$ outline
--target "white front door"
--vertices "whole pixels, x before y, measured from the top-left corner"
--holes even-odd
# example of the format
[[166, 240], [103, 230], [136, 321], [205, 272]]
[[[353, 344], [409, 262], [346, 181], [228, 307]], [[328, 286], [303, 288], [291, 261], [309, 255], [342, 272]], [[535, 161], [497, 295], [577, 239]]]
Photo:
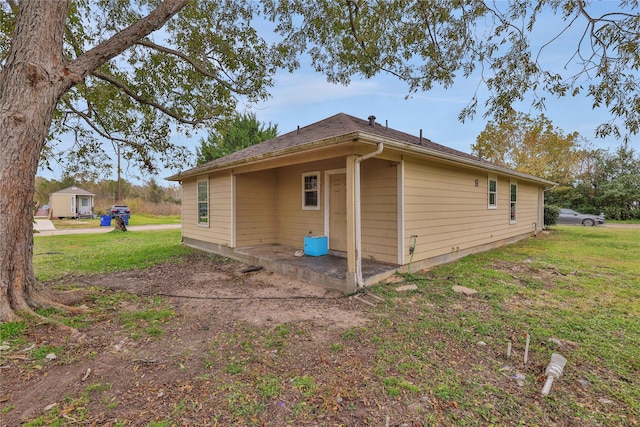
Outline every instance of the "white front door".
[[78, 209], [78, 213], [81, 215], [89, 215], [91, 214], [90, 199], [89, 197], [80, 197], [80, 205]]

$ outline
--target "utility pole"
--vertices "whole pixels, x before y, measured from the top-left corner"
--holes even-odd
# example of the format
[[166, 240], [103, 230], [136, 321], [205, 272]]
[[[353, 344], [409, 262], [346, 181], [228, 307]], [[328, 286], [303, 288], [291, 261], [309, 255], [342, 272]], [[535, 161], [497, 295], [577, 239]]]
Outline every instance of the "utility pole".
[[121, 176], [120, 155], [120, 145], [118, 142], [117, 149], [117, 175], [118, 195], [117, 204], [120, 205], [121, 203], [122, 198], [121, 185]]

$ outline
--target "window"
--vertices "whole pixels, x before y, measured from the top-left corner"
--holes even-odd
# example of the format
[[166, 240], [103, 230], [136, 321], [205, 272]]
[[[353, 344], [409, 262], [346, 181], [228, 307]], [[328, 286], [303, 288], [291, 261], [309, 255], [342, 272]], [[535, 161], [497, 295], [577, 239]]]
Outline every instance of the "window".
[[81, 198], [81, 206], [84, 207], [88, 207], [89, 205], [89, 199], [87, 198]]
[[198, 180], [197, 185], [198, 211], [198, 225], [208, 225], [209, 221], [209, 196], [208, 179], [203, 180]]
[[306, 173], [302, 175], [302, 209], [307, 210], [319, 210], [320, 208], [319, 202], [320, 198], [319, 181], [320, 172], [312, 172], [310, 173]]
[[511, 181], [510, 186], [510, 222], [514, 224], [517, 220], [517, 183]]
[[488, 208], [491, 209], [496, 209], [497, 207], [497, 181], [496, 177], [491, 177], [491, 175], [488, 179]]

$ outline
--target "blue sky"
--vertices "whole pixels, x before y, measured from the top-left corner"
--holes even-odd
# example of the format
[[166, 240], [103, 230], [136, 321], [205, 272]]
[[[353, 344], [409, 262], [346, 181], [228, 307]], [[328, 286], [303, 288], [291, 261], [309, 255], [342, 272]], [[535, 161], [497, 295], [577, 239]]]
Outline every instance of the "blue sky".
[[[431, 91], [415, 93], [408, 97], [407, 84], [390, 75], [380, 75], [368, 80], [355, 78], [348, 86], [330, 84], [303, 59], [300, 69], [291, 74], [283, 71], [276, 75], [270, 99], [257, 105], [240, 105], [239, 110], [254, 111], [259, 121], [278, 125], [280, 135], [342, 112], [364, 119], [371, 115], [376, 116], [378, 122], [407, 133], [419, 135], [421, 129], [425, 137], [443, 145], [468, 153], [478, 134], [485, 128], [488, 119], [484, 119], [481, 107], [473, 120], [462, 123], [458, 120], [458, 115], [478, 89], [479, 76], [475, 75], [468, 79], [459, 78], [452, 88], [446, 89], [436, 86]], [[592, 109], [592, 101], [584, 97], [564, 97], [559, 99], [547, 97], [545, 114], [556, 127], [567, 133], [577, 131], [595, 146], [601, 148], [614, 149], [622, 143], [614, 138], [596, 139], [594, 133], [596, 126], [610, 119], [607, 109]], [[556, 64], [563, 67], [575, 51], [577, 41], [583, 28], [574, 27], [544, 48], [540, 60], [542, 64]], [[532, 37], [532, 44], [541, 46], [559, 31], [560, 20], [550, 13], [538, 21], [537, 31]], [[171, 136], [174, 143], [187, 146], [194, 154], [200, 138], [206, 137], [206, 132], [198, 132], [187, 138], [178, 134]], [[530, 100], [517, 107], [521, 111], [537, 117], [539, 111], [531, 109]], [[59, 179], [62, 172], [54, 167], [54, 172], [39, 171], [40, 176]], [[156, 179], [162, 185], [173, 185], [162, 179], [176, 171], [162, 170]], [[608, 6], [616, 7], [617, 2], [596, 2], [592, 7], [603, 11]], [[481, 87], [478, 93], [480, 107], [486, 99], [487, 92]], [[110, 144], [104, 144], [105, 151], [115, 160], [116, 156]], [[134, 175], [125, 173], [124, 178], [134, 182], [140, 182]], [[632, 144], [637, 145], [638, 137], [632, 137]], [[193, 166], [185, 165], [184, 169]]]
[[[294, 130], [298, 125], [304, 126], [341, 112], [365, 119], [370, 115], [376, 116], [378, 122], [407, 133], [418, 135], [421, 129], [424, 136], [436, 142], [469, 153], [478, 135], [485, 127], [489, 119], [483, 118], [481, 109], [473, 120], [462, 123], [458, 120], [458, 114], [468, 104], [477, 85], [476, 81], [461, 79], [450, 89], [436, 88], [428, 92], [418, 92], [407, 98], [407, 85], [390, 76], [380, 76], [370, 80], [355, 80], [347, 87], [328, 84], [321, 75], [303, 71], [297, 73], [278, 76], [276, 85], [272, 91], [273, 98], [253, 109], [260, 121], [276, 123], [281, 134]], [[545, 114], [555, 125], [566, 133], [577, 131], [593, 143], [604, 148], [616, 146], [620, 143], [616, 139], [597, 140], [594, 135], [596, 126], [610, 118], [606, 110], [592, 110], [590, 99], [565, 97], [548, 101]], [[521, 111], [537, 116], [539, 112], [530, 108], [529, 104], [522, 104]]]
[[[378, 122], [384, 124], [387, 120], [390, 127], [415, 135], [422, 129], [424, 136], [436, 142], [464, 152], [469, 152], [477, 137], [490, 119], [483, 117], [482, 105], [489, 95], [485, 87], [479, 84], [481, 75], [477, 72], [467, 79], [459, 77], [453, 87], [446, 89], [436, 86], [431, 91], [414, 93], [407, 98], [408, 91], [407, 84], [390, 75], [379, 75], [369, 80], [354, 79], [348, 87], [330, 84], [319, 73], [314, 73], [308, 63], [294, 74], [282, 73], [276, 76], [276, 84], [272, 91], [272, 98], [253, 109], [259, 120], [277, 124], [281, 134], [341, 112], [365, 119], [370, 115], [375, 115]], [[560, 31], [568, 25], [562, 19], [548, 11], [538, 17], [534, 30], [529, 39], [534, 53], [540, 52], [538, 59], [541, 65], [566, 74], [581, 70], [572, 57], [576, 51], [578, 42], [585, 29], [585, 20], [581, 19], [565, 31]], [[597, 147], [613, 149], [622, 143], [614, 138], [595, 139], [595, 128], [612, 118], [606, 109], [592, 109], [592, 100], [583, 96], [558, 98], [546, 96], [546, 109], [544, 113], [556, 127], [568, 134], [576, 131]], [[473, 120], [462, 123], [457, 119], [459, 114], [477, 91], [479, 102], [478, 112]], [[595, 1], [587, 7], [592, 16], [599, 16], [618, 8], [618, 2], [608, 1]], [[530, 98], [514, 108], [537, 117], [542, 112], [532, 109]], [[504, 7], [508, 2], [497, 2], [497, 7]], [[590, 48], [587, 42], [582, 48]]]

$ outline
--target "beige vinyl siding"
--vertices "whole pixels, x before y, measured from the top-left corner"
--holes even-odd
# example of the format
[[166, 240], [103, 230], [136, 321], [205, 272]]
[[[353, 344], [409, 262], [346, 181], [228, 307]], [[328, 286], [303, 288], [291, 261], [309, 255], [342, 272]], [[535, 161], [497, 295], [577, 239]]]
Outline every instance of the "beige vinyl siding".
[[50, 211], [53, 217], [65, 217], [71, 215], [71, 198], [76, 196], [68, 194], [57, 194], [55, 195], [51, 195], [49, 201], [50, 207]]
[[209, 176], [209, 225], [198, 225], [197, 178], [182, 182], [183, 191], [182, 236], [212, 243], [231, 246], [232, 226], [232, 177], [230, 173]]
[[[323, 187], [323, 170], [344, 167], [344, 159], [331, 159], [321, 161], [269, 170], [243, 173], [243, 168], [239, 168], [235, 176], [236, 198], [236, 247], [274, 243], [285, 244], [302, 248], [304, 244], [304, 237], [311, 231], [314, 236], [324, 234]], [[231, 246], [232, 226], [231, 217], [232, 213], [231, 174], [226, 174], [210, 180], [210, 231], [205, 227], [197, 226], [197, 204], [196, 179], [183, 182], [183, 236], [199, 240]], [[320, 171], [320, 210], [302, 210], [302, 173]]]
[[525, 234], [533, 231], [537, 210], [538, 193], [537, 187], [518, 181], [518, 222], [510, 225], [509, 216], [509, 196], [510, 180], [506, 177], [498, 176], [498, 198], [497, 209], [488, 209], [487, 203], [488, 185], [487, 173], [450, 167], [443, 165], [406, 161], [405, 166], [405, 256], [409, 256], [409, 248], [412, 242], [411, 235], [418, 235], [414, 260], [426, 259]]
[[236, 213], [237, 217], [236, 230], [236, 246], [240, 247], [276, 243], [277, 239], [277, 172], [272, 170], [236, 175]]
[[197, 179], [187, 180], [182, 182], [182, 232], [184, 236], [193, 237], [192, 228], [197, 227]]
[[[467, 250], [533, 233], [541, 211], [539, 186], [526, 181], [514, 180], [505, 175], [493, 175], [497, 180], [497, 208], [488, 208], [488, 172], [412, 158], [404, 158], [404, 172], [400, 175], [398, 162], [372, 157], [361, 164], [361, 195], [362, 257], [398, 265], [400, 251], [406, 263], [410, 257], [409, 248], [413, 242], [412, 235], [418, 235], [413, 262]], [[346, 170], [345, 158], [334, 158], [262, 170], [240, 167], [233, 172], [213, 173], [209, 179], [209, 197], [210, 220], [208, 226], [197, 226], [197, 178], [183, 181], [183, 235], [187, 238], [232, 247], [235, 232], [235, 247], [269, 244], [282, 244], [302, 249], [306, 235], [323, 235], [330, 224], [325, 203], [325, 171]], [[303, 210], [302, 205], [302, 175], [311, 172], [319, 172], [319, 210]], [[512, 224], [509, 219], [510, 185], [512, 181], [518, 184], [517, 221]], [[398, 231], [400, 202], [404, 228]], [[399, 238], [403, 238], [402, 249], [398, 248]], [[404, 179], [404, 185], [397, 183], [401, 175]], [[234, 212], [237, 216], [235, 225], [231, 219]], [[398, 194], [400, 188], [403, 192], [401, 201]]]
[[[324, 176], [322, 172], [327, 166], [327, 162], [314, 162], [312, 163], [282, 168], [278, 170], [278, 217], [277, 221], [278, 227], [278, 243], [300, 248], [304, 247], [304, 237], [308, 235], [324, 235]], [[302, 173], [320, 171], [319, 180], [319, 186], [320, 192], [319, 196], [320, 210], [302, 210]]]
[[[275, 243], [301, 248], [304, 246], [304, 235], [323, 235], [325, 228], [325, 194], [324, 171], [345, 168], [344, 159], [332, 159], [279, 168], [274, 172], [259, 172], [237, 175], [236, 180], [237, 195], [236, 210], [238, 218], [236, 233], [236, 242], [238, 247], [258, 244]], [[362, 164], [362, 248], [364, 257], [390, 263], [398, 263], [397, 246], [397, 163], [375, 159], [371, 159]], [[318, 210], [302, 210], [302, 175], [310, 172], [319, 172], [320, 205]]]
[[[76, 217], [82, 215], [91, 215], [94, 211], [94, 204], [93, 195], [70, 193], [58, 193], [50, 195], [48, 203], [50, 207], [49, 212], [52, 218], [65, 217]], [[72, 212], [71, 206], [75, 199], [75, 207], [76, 211]], [[97, 212], [98, 215], [103, 215], [105, 211]], [[83, 199], [87, 204], [84, 206], [82, 205]]]
[[398, 218], [397, 177], [398, 163], [375, 159], [369, 159], [362, 163], [361, 170], [361, 199], [362, 253], [363, 257], [369, 259], [373, 258], [377, 261], [398, 264], [398, 234], [397, 230]]
[[516, 224], [512, 224], [510, 228], [518, 230], [520, 234], [535, 231], [537, 226], [540, 230], [544, 224], [537, 224], [538, 220], [539, 188], [521, 181], [513, 181], [518, 183], [517, 216]]

